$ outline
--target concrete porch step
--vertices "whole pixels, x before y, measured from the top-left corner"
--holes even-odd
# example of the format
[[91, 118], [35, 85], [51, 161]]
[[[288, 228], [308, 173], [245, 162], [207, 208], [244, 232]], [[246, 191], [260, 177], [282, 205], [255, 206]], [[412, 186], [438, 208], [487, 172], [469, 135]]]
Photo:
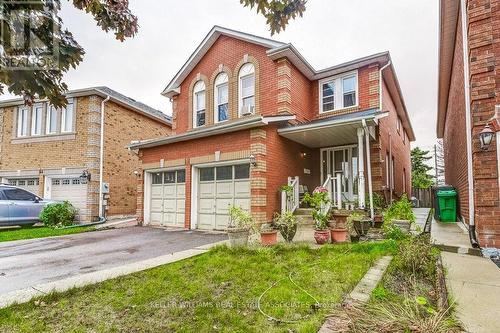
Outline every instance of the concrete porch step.
[[311, 216], [312, 215], [313, 209], [311, 208], [297, 208], [294, 213], [294, 215], [300, 216], [303, 215], [307, 215]]

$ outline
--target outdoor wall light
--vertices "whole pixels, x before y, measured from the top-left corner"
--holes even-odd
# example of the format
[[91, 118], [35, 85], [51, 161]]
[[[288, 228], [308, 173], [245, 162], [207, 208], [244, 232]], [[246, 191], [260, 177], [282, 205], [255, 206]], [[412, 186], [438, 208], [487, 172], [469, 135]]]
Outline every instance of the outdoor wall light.
[[301, 152], [300, 154], [302, 158], [306, 158], [307, 157], [307, 153], [305, 152]]
[[256, 159], [254, 155], [250, 155], [249, 157], [250, 161], [250, 163], [252, 166], [256, 166], [257, 164], [257, 163]]
[[483, 130], [479, 133], [480, 145], [482, 150], [488, 150], [491, 144], [494, 136], [494, 132], [487, 123]]
[[84, 170], [80, 176], [78, 177], [82, 180], [90, 181], [91, 179], [91, 175], [89, 171], [88, 170]]

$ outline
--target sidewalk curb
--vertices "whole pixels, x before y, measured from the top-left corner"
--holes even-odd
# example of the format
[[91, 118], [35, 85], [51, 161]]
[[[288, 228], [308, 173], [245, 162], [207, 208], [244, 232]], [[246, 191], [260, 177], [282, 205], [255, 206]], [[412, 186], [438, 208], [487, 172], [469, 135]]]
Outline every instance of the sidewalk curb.
[[35, 285], [30, 287], [13, 291], [0, 295], [0, 309], [14, 304], [27, 302], [36, 297], [43, 296], [52, 292], [62, 292], [77, 287], [81, 287], [137, 272], [153, 268], [185, 259], [200, 255], [209, 251], [212, 247], [223, 244], [227, 244], [227, 240], [217, 242], [200, 246], [194, 248], [165, 255], [145, 260], [103, 270], [71, 277], [64, 279], [47, 283]]

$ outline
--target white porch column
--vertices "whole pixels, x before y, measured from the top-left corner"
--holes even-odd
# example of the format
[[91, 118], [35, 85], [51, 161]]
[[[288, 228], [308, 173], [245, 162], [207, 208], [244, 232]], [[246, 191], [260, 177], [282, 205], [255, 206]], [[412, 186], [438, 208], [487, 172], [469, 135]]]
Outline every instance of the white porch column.
[[373, 195], [372, 175], [371, 170], [371, 154], [370, 143], [369, 134], [370, 136], [368, 129], [367, 129], [365, 134], [366, 148], [367, 168], [368, 184], [369, 194], [370, 212], [370, 216], [373, 220], [374, 216]]
[[360, 209], [365, 209], [365, 188], [364, 165], [364, 128], [357, 128], [358, 144], [358, 170], [359, 174], [358, 179], [358, 200]]

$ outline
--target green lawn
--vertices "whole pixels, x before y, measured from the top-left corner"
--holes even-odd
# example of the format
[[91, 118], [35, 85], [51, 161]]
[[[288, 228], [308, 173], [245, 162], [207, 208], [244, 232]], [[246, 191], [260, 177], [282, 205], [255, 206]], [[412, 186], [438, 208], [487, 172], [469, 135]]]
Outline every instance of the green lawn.
[[96, 229], [93, 227], [78, 227], [66, 229], [54, 229], [46, 227], [31, 227], [24, 227], [16, 229], [6, 229], [0, 230], [0, 242], [12, 241], [17, 240], [25, 239], [40, 238], [52, 236], [59, 236], [79, 233], [91, 231]]
[[[256, 332], [316, 332], [329, 312], [362, 277], [375, 260], [385, 254], [395, 251], [395, 243], [391, 241], [367, 244], [327, 245], [315, 250], [303, 245], [248, 249], [231, 249], [224, 246], [218, 247], [200, 256], [59, 294], [52, 294], [38, 300], [0, 310], [0, 332]], [[314, 301], [302, 291], [297, 290], [286, 278], [262, 298], [263, 310], [274, 316], [287, 320], [306, 318], [295, 324], [276, 324], [260, 314], [256, 307], [257, 298], [274, 282], [287, 277], [290, 271], [297, 271], [294, 280], [320, 301], [324, 305], [317, 311], [310, 310]]]

